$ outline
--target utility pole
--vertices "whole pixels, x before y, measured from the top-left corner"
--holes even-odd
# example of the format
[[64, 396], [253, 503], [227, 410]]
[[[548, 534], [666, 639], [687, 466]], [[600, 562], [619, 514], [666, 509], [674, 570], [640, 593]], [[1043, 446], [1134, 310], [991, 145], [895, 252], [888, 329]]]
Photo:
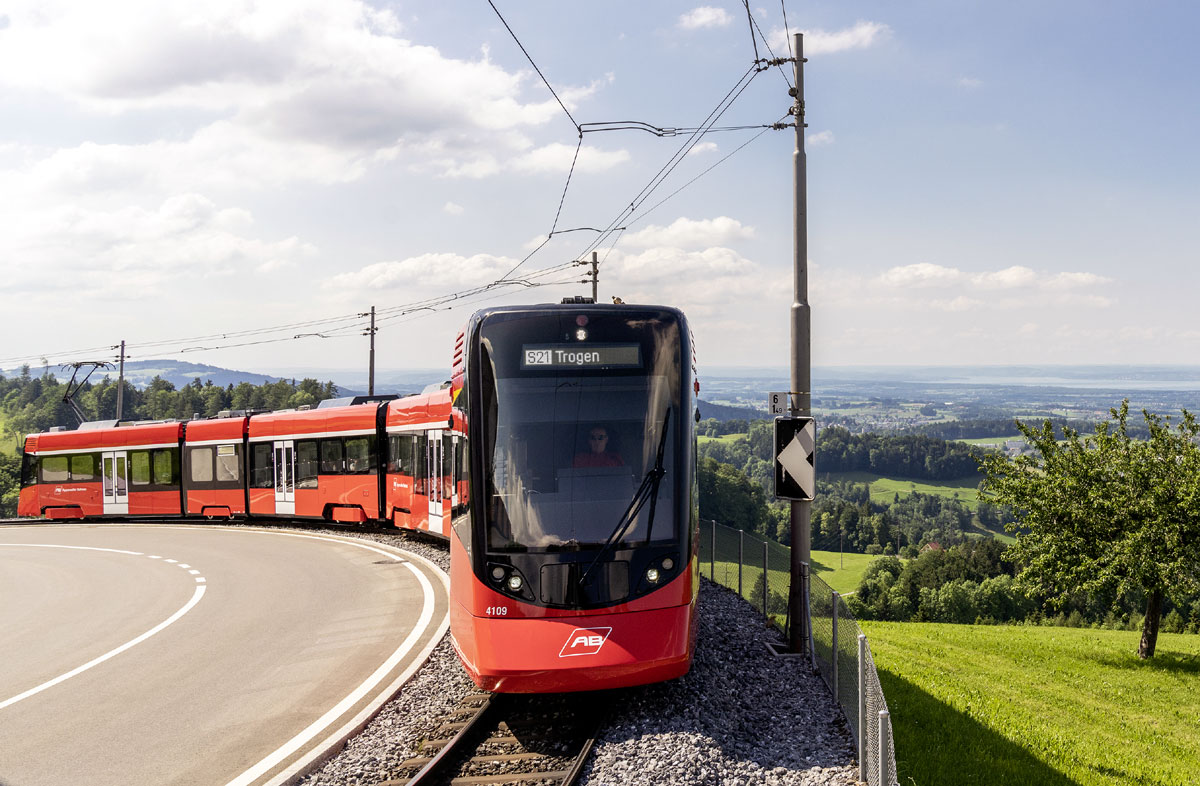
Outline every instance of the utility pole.
[[[804, 145], [805, 115], [803, 80], [803, 35], [797, 32], [793, 37], [795, 87], [791, 91], [795, 101], [790, 111], [795, 120], [794, 183], [794, 298], [790, 314], [791, 352], [791, 368], [789, 406], [791, 416], [811, 417], [811, 326], [807, 281], [807, 228], [806, 157]], [[811, 500], [793, 500], [790, 505], [791, 552], [789, 606], [790, 619], [800, 623], [789, 626], [789, 650], [797, 653], [806, 652], [810, 638], [807, 594], [803, 576], [803, 565], [811, 562]]]
[[124, 375], [125, 349], [125, 342], [123, 339], [120, 344], [118, 390], [117, 389], [116, 419], [119, 423], [123, 416], [123, 397]]
[[368, 395], [374, 396], [375, 362], [375, 336], [376, 332], [375, 319], [375, 307], [372, 306], [369, 313], [370, 321], [370, 326], [366, 334], [370, 336], [369, 363], [369, 382]]
[[598, 292], [598, 255], [596, 251], [592, 251], [592, 258], [590, 263], [591, 267], [592, 299], [594, 303], [597, 302]]

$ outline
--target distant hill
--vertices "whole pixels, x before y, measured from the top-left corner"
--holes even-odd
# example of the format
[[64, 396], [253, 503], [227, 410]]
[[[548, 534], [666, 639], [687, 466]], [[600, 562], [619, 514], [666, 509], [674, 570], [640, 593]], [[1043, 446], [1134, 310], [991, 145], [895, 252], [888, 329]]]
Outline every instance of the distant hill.
[[[167, 359], [129, 360], [125, 365], [125, 378], [132, 385], [140, 389], [145, 388], [156, 375], [179, 387], [190, 383], [198, 377], [202, 383], [211, 380], [213, 384], [223, 387], [247, 382], [256, 385], [278, 381], [280, 377], [228, 369], [205, 364]], [[61, 381], [70, 380], [71, 369], [64, 370], [58, 366], [30, 368], [32, 374], [39, 376], [47, 370]], [[92, 374], [89, 381], [95, 383], [107, 377], [116, 380], [118, 370], [114, 369], [99, 369]], [[0, 372], [9, 377], [20, 375], [19, 368]]]
[[[230, 369], [206, 364], [170, 359], [128, 360], [125, 365], [125, 377], [130, 384], [143, 390], [157, 375], [179, 388], [199, 378], [202, 384], [211, 380], [214, 385], [225, 387], [245, 382], [256, 385], [284, 380], [311, 378], [319, 382], [334, 381], [340, 396], [365, 395], [368, 385], [366, 372], [319, 368], [290, 368], [274, 369], [275, 375]], [[445, 370], [416, 369], [407, 370], [377, 369], [375, 393], [406, 395], [419, 392], [429, 383], [442, 381], [448, 377]], [[71, 372], [56, 365], [45, 367], [30, 367], [30, 373], [39, 377], [47, 370], [62, 383], [70, 379]], [[114, 368], [96, 370], [88, 381], [96, 383], [108, 376], [115, 381], [118, 371]], [[11, 378], [20, 374], [20, 369], [0, 370], [3, 376]]]
[[743, 420], [766, 419], [770, 417], [766, 412], [748, 407], [744, 407], [714, 404], [698, 399], [698, 406], [702, 419], [714, 418], [721, 422], [732, 420]]

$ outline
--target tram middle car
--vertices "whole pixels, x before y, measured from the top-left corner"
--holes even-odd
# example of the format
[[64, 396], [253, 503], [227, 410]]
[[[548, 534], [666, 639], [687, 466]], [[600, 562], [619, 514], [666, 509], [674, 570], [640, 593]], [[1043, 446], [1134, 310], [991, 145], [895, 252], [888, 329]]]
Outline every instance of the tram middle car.
[[465, 330], [456, 362], [456, 408], [467, 413], [471, 481], [469, 504], [457, 507], [451, 534], [451, 629], [454, 646], [475, 684], [488, 691], [518, 693], [592, 690], [650, 683], [679, 677], [689, 670], [695, 641], [694, 619], [699, 582], [694, 422], [697, 388], [690, 332], [682, 312], [666, 307], [565, 303], [561, 305], [494, 308], [476, 313]]

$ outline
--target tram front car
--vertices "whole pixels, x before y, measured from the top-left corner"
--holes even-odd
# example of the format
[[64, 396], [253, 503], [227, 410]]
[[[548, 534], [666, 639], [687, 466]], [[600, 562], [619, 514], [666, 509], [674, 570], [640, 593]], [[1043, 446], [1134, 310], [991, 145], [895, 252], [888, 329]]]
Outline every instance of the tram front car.
[[697, 392], [690, 333], [682, 312], [667, 307], [575, 304], [497, 308], [476, 313], [466, 331], [465, 401], [455, 404], [468, 412], [472, 482], [470, 512], [456, 518], [451, 543], [451, 629], [455, 648], [473, 680], [484, 690], [513, 693], [588, 690], [643, 684], [675, 678], [688, 672], [694, 645], [694, 617], [698, 585], [694, 418]]

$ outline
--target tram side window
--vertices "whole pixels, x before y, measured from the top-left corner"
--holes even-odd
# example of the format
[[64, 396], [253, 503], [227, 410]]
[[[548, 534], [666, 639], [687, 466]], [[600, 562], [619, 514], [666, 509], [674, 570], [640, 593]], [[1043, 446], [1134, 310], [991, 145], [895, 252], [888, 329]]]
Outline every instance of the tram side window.
[[95, 454], [78, 454], [70, 457], [70, 480], [84, 482], [97, 480], [99, 476], [99, 456]]
[[151, 484], [151, 472], [150, 451], [134, 451], [129, 453], [130, 473], [130, 481], [132, 486], [145, 486]]
[[216, 445], [216, 466], [215, 479], [219, 482], [236, 482], [240, 480], [239, 459], [239, 446], [232, 444]]
[[415, 494], [428, 495], [428, 447], [426, 435], [422, 434], [414, 438], [414, 456], [415, 460], [414, 489]]
[[296, 482], [296, 489], [314, 489], [318, 488], [319, 463], [318, 458], [318, 442], [314, 440], [304, 440], [295, 442]]
[[375, 461], [375, 436], [362, 436], [347, 438], [345, 442], [346, 473], [351, 474], [375, 474], [376, 470]]
[[154, 485], [167, 485], [178, 486], [180, 479], [179, 448], [169, 448], [167, 449], [157, 449], [152, 452], [151, 465], [153, 481]]
[[214, 476], [213, 471], [213, 448], [207, 446], [192, 448], [190, 458], [190, 478], [193, 483], [207, 483], [212, 482]]
[[397, 473], [402, 475], [413, 476], [414, 470], [414, 450], [416, 442], [416, 437], [411, 435], [391, 435], [390, 440], [390, 449], [389, 472]]
[[329, 439], [320, 441], [320, 473], [326, 475], [343, 474], [344, 470], [343, 451], [343, 445], [341, 439]]
[[274, 484], [273, 450], [271, 443], [262, 442], [251, 445], [251, 488], [272, 488]]
[[444, 434], [442, 438], [442, 462], [441, 473], [443, 485], [443, 497], [448, 499], [452, 498], [454, 491], [453, 485], [454, 481], [454, 442], [451, 434]]
[[22, 452], [22, 459], [20, 483], [21, 488], [32, 486], [37, 483], [37, 475], [38, 459], [36, 455], [28, 453]]
[[63, 455], [57, 456], [46, 456], [41, 459], [41, 479], [43, 483], [51, 483], [68, 481], [70, 476], [69, 471], [69, 460], [67, 456]]

